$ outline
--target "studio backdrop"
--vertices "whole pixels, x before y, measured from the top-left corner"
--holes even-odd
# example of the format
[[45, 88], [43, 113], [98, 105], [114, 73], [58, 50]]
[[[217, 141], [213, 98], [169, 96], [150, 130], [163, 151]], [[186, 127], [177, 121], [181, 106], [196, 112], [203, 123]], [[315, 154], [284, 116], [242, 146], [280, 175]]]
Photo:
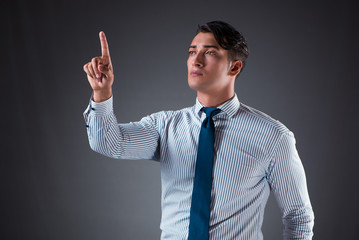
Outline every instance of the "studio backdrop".
[[[160, 239], [161, 195], [159, 163], [150, 161], [114, 160], [92, 152], [88, 144], [85, 124], [82, 114], [90, 100], [91, 90], [82, 66], [93, 58], [101, 54], [98, 33], [104, 31], [108, 39], [115, 76], [113, 93], [115, 113], [120, 123], [136, 121], [149, 114], [164, 110], [175, 110], [194, 105], [196, 94], [188, 87], [186, 65], [188, 49], [198, 25], [214, 20], [227, 21], [244, 34], [249, 44], [250, 52], [246, 67], [236, 81], [236, 92], [241, 102], [266, 113], [285, 124], [295, 134], [298, 151], [306, 171], [309, 192], [315, 214], [314, 239], [355, 239], [359, 213], [358, 204], [359, 200], [357, 175], [358, 163], [358, 102], [357, 98], [358, 34], [358, 19], [354, 1], [329, 2], [325, 1], [241, 1], [237, 0], [207, 1], [28, 1], [14, 0], [1, 3], [1, 128], [1, 152], [0, 239], [72, 240], [87, 239]], [[280, 212], [272, 195], [267, 205], [262, 229], [265, 239], [281, 239], [283, 228]]]

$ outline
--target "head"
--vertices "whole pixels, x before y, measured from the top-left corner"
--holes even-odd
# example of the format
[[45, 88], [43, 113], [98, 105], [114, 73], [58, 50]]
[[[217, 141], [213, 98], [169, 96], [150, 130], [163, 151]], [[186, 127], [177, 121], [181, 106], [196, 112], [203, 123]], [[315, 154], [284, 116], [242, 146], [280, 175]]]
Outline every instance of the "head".
[[203, 25], [198, 26], [197, 33], [192, 42], [189, 48], [189, 57], [187, 62], [188, 70], [188, 82], [191, 88], [198, 91], [209, 90], [219, 90], [229, 87], [234, 88], [234, 83], [240, 72], [242, 71], [249, 53], [247, 43], [244, 37], [230, 25], [221, 21], [214, 21]]
[[245, 65], [246, 60], [249, 54], [249, 51], [247, 42], [243, 35], [240, 33], [233, 27], [229, 24], [222, 21], [213, 21], [207, 23], [203, 25], [199, 25], [197, 30], [197, 34], [200, 33], [212, 33], [218, 44], [224, 49], [228, 51], [228, 62], [239, 60], [242, 62], [242, 67], [240, 72], [242, 71]]

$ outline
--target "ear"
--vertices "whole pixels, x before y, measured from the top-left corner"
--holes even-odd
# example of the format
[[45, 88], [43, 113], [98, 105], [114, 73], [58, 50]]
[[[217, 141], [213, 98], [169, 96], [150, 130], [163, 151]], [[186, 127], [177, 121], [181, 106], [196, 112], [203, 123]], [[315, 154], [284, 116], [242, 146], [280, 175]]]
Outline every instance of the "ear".
[[240, 72], [242, 68], [242, 61], [238, 60], [234, 61], [232, 61], [229, 71], [229, 75], [234, 76], [238, 75]]

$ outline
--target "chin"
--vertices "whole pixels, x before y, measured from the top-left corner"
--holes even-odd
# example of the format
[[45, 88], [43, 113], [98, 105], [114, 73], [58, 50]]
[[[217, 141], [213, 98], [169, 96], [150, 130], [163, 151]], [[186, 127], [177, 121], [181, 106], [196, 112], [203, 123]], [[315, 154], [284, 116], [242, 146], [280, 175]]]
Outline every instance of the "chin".
[[197, 91], [198, 90], [199, 90], [201, 85], [198, 80], [193, 80], [195, 79], [188, 78], [188, 84], [190, 88]]
[[188, 81], [188, 84], [190, 88], [198, 92], [206, 92], [206, 91], [209, 87], [209, 86], [203, 83], [196, 81]]

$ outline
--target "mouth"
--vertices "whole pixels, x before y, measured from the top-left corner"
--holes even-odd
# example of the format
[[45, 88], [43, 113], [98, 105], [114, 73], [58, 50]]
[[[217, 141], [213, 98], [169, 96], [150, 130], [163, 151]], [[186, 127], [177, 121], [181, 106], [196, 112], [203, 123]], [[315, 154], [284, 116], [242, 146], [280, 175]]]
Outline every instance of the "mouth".
[[190, 75], [195, 77], [198, 76], [203, 76], [203, 73], [199, 71], [195, 70], [194, 70], [190, 72]]

